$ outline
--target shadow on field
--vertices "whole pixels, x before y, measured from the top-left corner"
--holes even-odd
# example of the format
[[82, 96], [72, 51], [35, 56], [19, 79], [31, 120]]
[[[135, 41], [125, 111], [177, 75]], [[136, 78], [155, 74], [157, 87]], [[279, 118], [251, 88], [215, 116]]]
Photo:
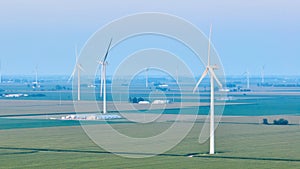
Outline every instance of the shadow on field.
[[16, 152], [4, 153], [0, 153], [0, 157], [2, 155], [12, 155], [25, 154], [31, 154], [39, 152], [40, 151], [27, 151], [25, 152]]
[[[254, 125], [269, 126], [299, 126], [300, 124], [291, 124], [281, 125], [267, 124], [267, 125], [262, 123], [252, 122], [233, 122], [227, 121], [229, 122], [222, 122], [222, 121], [218, 123], [223, 124], [231, 124], [246, 125]], [[197, 123], [202, 124], [204, 123], [208, 123], [204, 121], [200, 121], [198, 120], [194, 122]]]
[[[244, 125], [242, 124], [249, 125], [262, 125], [262, 123], [247, 122], [222, 122], [222, 121], [218, 123], [223, 124], [239, 124]], [[194, 122], [197, 123], [201, 123], [199, 124], [207, 123], [205, 121], [201, 121], [198, 120]]]
[[281, 158], [277, 158], [261, 157], [242, 157], [226, 156], [221, 156], [215, 155], [217, 156], [205, 155], [196, 155], [192, 157], [204, 158], [221, 159], [228, 159], [245, 160], [251, 160], [268, 161], [277, 161], [294, 162], [300, 162], [300, 159], [293, 159]]
[[[25, 154], [30, 154], [40, 152], [55, 152], [76, 153], [83, 153], [102, 154], [126, 154], [131, 155], [129, 154], [136, 155], [157, 155], [155, 154], [149, 153], [119, 152], [107, 152], [103, 151], [85, 150], [59, 149], [39, 148], [28, 148], [8, 147], [0, 147], [0, 150], [10, 150], [27, 151], [25, 152], [19, 152], [5, 153], [1, 153], [0, 155], [4, 155]], [[199, 153], [179, 154], [160, 154], [156, 156], [175, 157], [186, 157], [201, 158], [222, 159], [246, 160], [250, 160], [269, 161], [273, 161], [294, 162], [300, 162], [300, 159], [277, 158], [261, 157], [245, 157], [225, 156], [224, 156], [217, 155], [225, 152], [217, 152], [217, 154], [215, 155], [208, 155], [208, 153]]]

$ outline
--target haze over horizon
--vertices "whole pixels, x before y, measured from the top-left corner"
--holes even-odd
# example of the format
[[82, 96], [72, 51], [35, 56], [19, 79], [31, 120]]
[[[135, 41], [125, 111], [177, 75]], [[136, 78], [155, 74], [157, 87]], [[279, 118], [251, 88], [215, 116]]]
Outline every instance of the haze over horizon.
[[[143, 12], [159, 12], [166, 13], [180, 17], [195, 25], [207, 35], [209, 31], [209, 24], [213, 24], [212, 42], [220, 56], [226, 75], [241, 75], [248, 69], [251, 75], [259, 76], [262, 68], [265, 64], [265, 75], [276, 75], [299, 76], [300, 53], [299, 49], [300, 39], [300, 13], [298, 9], [300, 2], [292, 0], [285, 1], [281, 0], [258, 0], [242, 2], [237, 0], [231, 0], [224, 2], [213, 0], [208, 2], [204, 1], [191, 0], [189, 3], [177, 0], [155, 1], [148, 2], [135, 0], [120, 2], [116, 0], [104, 2], [89, 0], [84, 3], [66, 0], [61, 2], [30, 0], [26, 1], [16, 0], [0, 2], [0, 11], [1, 29], [0, 48], [1, 70], [3, 75], [32, 75], [37, 64], [41, 75], [69, 75], [73, 70], [75, 63], [75, 45], [80, 49], [95, 31], [114, 20], [125, 16]], [[110, 75], [114, 72], [108, 67], [108, 74]], [[197, 68], [205, 65], [190, 65]], [[200, 75], [202, 71], [195, 69]]]

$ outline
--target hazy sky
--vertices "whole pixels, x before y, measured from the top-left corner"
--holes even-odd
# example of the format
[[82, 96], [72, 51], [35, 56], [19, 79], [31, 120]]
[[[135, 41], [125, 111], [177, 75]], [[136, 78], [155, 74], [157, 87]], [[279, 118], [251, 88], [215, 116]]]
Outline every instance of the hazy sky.
[[2, 74], [32, 74], [37, 64], [40, 74], [70, 74], [75, 64], [74, 48], [76, 44], [81, 48], [92, 34], [104, 25], [115, 19], [128, 15], [141, 12], [163, 12], [181, 17], [194, 24], [205, 33], [208, 34], [209, 25], [213, 23], [213, 32], [212, 41], [221, 58], [226, 75], [240, 75], [248, 68], [251, 74], [258, 75], [263, 65], [265, 65], [265, 75], [300, 75], [300, 9], [299, 11], [300, 1], [296, 0], [228, 0], [224, 1], [216, 0], [205, 1], [201, 0], [189, 0], [185, 1], [179, 0], [154, 0], [150, 1], [140, 0], [111, 0], [107, 1], [89, 0], [85, 1], [67, 0], [56, 1], [50, 0], [11, 0], [0, 2], [0, 58], [2, 62]]

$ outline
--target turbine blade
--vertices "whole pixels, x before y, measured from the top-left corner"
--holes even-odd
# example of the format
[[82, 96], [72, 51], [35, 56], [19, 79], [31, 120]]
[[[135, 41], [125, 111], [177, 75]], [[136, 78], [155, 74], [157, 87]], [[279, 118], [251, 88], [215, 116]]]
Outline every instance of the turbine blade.
[[76, 63], [75, 61], [76, 65], [78, 65], [79, 56], [78, 55], [78, 48], [76, 44], [75, 47], [75, 51]]
[[77, 49], [77, 45], [75, 45], [75, 57], [76, 59], [75, 66], [71, 75], [70, 76], [68, 80], [68, 84], [74, 76], [76, 72], [78, 65], [78, 60]]
[[110, 48], [112, 40], [112, 37], [111, 39], [107, 49], [106, 53], [104, 57], [103, 62], [105, 62], [107, 58]]
[[213, 76], [213, 77], [219, 86], [221, 89], [222, 87], [222, 86], [221, 82], [220, 82], [212, 68], [209, 68], [210, 75]]
[[76, 66], [73, 71], [68, 80], [68, 84], [74, 76], [76, 71]]
[[201, 144], [205, 143], [210, 137], [210, 132], [208, 132], [210, 129], [210, 118], [208, 115], [205, 120], [204, 124], [202, 128], [198, 138], [198, 142]]
[[76, 64], [78, 60], [78, 56], [77, 45], [75, 47], [75, 52], [76, 62]]
[[212, 25], [211, 23], [209, 35], [208, 49], [208, 67], [210, 64], [210, 52], [211, 38], [212, 29]]
[[208, 68], [206, 68], [206, 69], [199, 80], [198, 81], [196, 85], [193, 90], [193, 92], [194, 94], [197, 89], [199, 85], [203, 79], [207, 74], [208, 72]]

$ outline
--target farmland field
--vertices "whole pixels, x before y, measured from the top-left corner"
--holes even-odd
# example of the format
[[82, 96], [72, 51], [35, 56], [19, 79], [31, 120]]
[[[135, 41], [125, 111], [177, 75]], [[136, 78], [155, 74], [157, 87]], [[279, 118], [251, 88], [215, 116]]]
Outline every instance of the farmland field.
[[[208, 150], [208, 143], [202, 144], [198, 144], [198, 137], [202, 123], [196, 123], [193, 129], [183, 141], [174, 148], [167, 152], [154, 157], [137, 159], [124, 158], [105, 151], [93, 143], [80, 127], [75, 122], [63, 121], [67, 124], [57, 127], [45, 127], [9, 129], [0, 129], [0, 144], [1, 154], [0, 158], [1, 168], [220, 168], [297, 168], [300, 164], [300, 125], [279, 126], [243, 123], [236, 124], [227, 122], [221, 123], [216, 132], [216, 148], [217, 154], [212, 156], [206, 155]], [[167, 122], [141, 125], [137, 128], [130, 124], [113, 124], [118, 130], [130, 133], [134, 135], [139, 131], [150, 132], [149, 128], [163, 128], [170, 125]], [[19, 120], [23, 124], [31, 124], [32, 120]], [[39, 122], [48, 124], [44, 119]], [[193, 153], [193, 158], [187, 157]], [[2, 119], [2, 125], [5, 120]]]
[[[49, 118], [57, 118], [74, 113], [73, 101], [65, 100], [59, 101], [55, 95], [54, 100], [1, 99], [0, 124], [0, 168], [101, 168], [220, 168], [300, 168], [300, 104], [300, 96], [296, 94], [250, 93], [246, 94], [233, 94], [228, 96], [233, 99], [227, 101], [221, 122], [216, 131], [216, 155], [208, 155], [209, 145], [208, 140], [203, 144], [198, 143], [198, 137], [204, 123], [204, 116], [208, 114], [209, 106], [200, 106], [197, 119], [192, 129], [182, 141], [173, 148], [161, 154], [146, 158], [126, 158], [107, 151], [94, 143], [88, 136], [80, 125], [91, 125], [102, 129], [105, 122], [101, 121], [89, 121], [81, 122], [74, 120], [54, 120]], [[148, 137], [159, 133], [172, 126], [173, 120], [162, 120], [150, 123], [140, 124], [122, 119], [108, 122], [112, 127], [120, 132], [133, 137]], [[179, 108], [174, 108], [163, 111], [157, 110], [149, 111], [155, 115], [161, 113], [167, 117], [177, 116]], [[276, 119], [283, 118], [288, 120], [290, 125], [263, 125], [261, 121], [264, 117], [271, 123]], [[184, 111], [188, 117], [193, 109], [185, 106]], [[144, 111], [134, 111], [138, 114], [149, 113]], [[129, 109], [120, 113], [132, 113]], [[187, 119], [181, 123], [193, 123]], [[208, 95], [204, 95], [202, 99], [207, 100]], [[135, 155], [143, 157], [142, 153], [136, 153]], [[170, 104], [172, 108], [177, 106]], [[81, 110], [85, 112], [89, 110]]]

